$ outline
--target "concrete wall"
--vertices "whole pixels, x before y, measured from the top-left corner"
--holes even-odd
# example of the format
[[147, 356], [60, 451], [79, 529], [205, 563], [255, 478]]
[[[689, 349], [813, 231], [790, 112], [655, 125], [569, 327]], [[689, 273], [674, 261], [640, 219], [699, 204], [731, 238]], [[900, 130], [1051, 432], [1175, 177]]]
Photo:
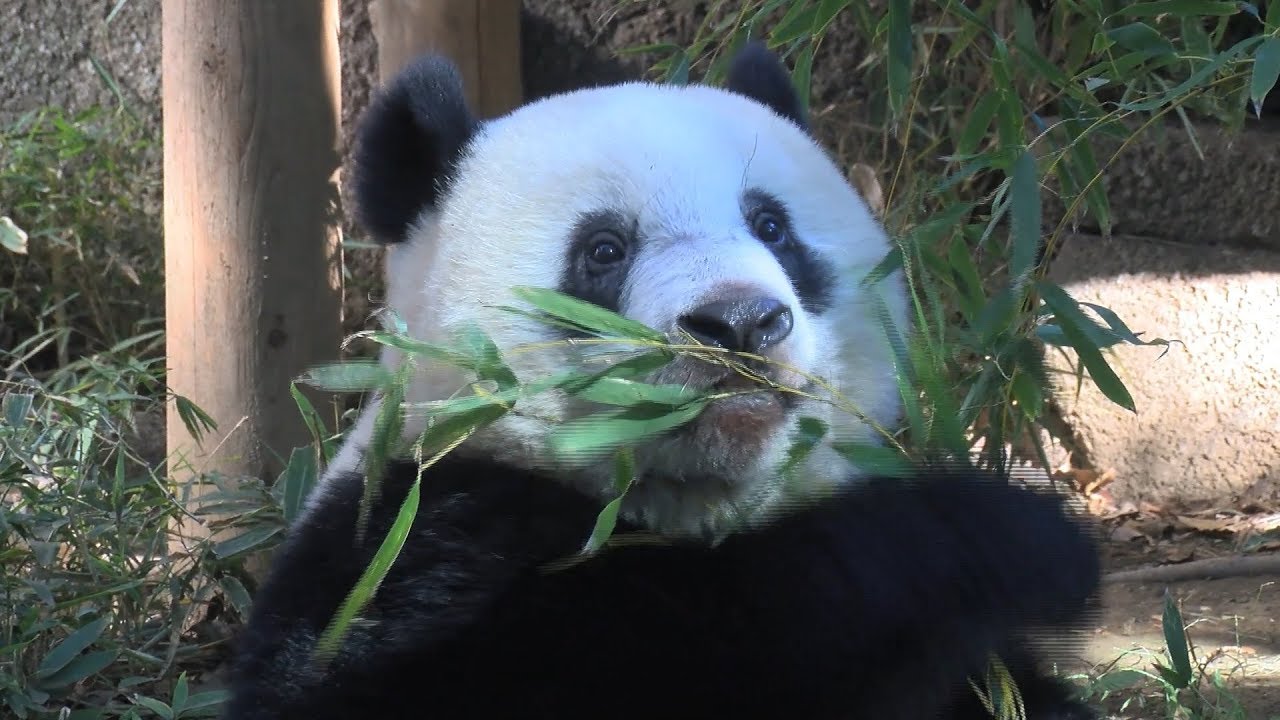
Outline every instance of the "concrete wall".
[[[1113, 168], [1108, 186], [1121, 239], [1108, 241], [1082, 234], [1068, 241], [1053, 273], [1079, 298], [1112, 307], [1136, 330], [1185, 342], [1157, 362], [1158, 350], [1125, 348], [1117, 351], [1119, 369], [1137, 400], [1139, 416], [1124, 414], [1091, 391], [1078, 400], [1065, 391], [1059, 398], [1091, 464], [1118, 470], [1114, 491], [1120, 499], [1225, 499], [1261, 478], [1280, 481], [1280, 376], [1277, 305], [1280, 295], [1280, 132], [1256, 128], [1235, 139], [1206, 126], [1199, 137], [1209, 160], [1201, 162], [1177, 128], [1130, 149]], [[159, 127], [159, 0], [130, 0], [108, 28], [101, 23], [114, 2], [13, 0], [0, 9], [0, 47], [11, 48], [0, 60], [0, 121], [48, 103], [78, 107], [112, 100], [89, 61], [98, 56], [125, 88], [130, 103]], [[624, 4], [614, 0], [525, 0], [523, 46], [526, 95], [531, 98], [579, 86], [637, 77], [644, 69], [639, 58], [617, 58], [616, 50], [650, 42], [686, 42], [695, 31], [703, 3], [681, 0]], [[862, 94], [855, 68], [861, 56], [839, 24], [815, 61], [814, 89], [819, 131], [846, 162], [869, 161], [848, 149], [864, 145], [848, 142]], [[344, 130], [349, 134], [377, 75], [375, 45], [362, 1], [343, 0]], [[357, 279], [349, 293], [348, 317], [358, 325], [378, 284]], [[376, 274], [377, 255], [352, 251], [347, 264], [357, 278]]]

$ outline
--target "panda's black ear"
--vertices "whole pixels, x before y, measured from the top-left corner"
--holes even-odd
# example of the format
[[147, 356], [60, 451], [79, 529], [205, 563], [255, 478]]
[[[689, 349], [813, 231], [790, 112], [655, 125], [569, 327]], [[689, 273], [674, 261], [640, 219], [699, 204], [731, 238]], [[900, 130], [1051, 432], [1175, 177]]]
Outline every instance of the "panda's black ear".
[[392, 243], [403, 241], [410, 225], [424, 209], [434, 206], [447, 187], [457, 159], [479, 126], [465, 99], [460, 76], [454, 64], [443, 56], [427, 55], [407, 65], [370, 104], [361, 121], [356, 140], [353, 186], [358, 220], [379, 242]]
[[770, 108], [782, 117], [790, 119], [803, 129], [808, 130], [808, 120], [786, 69], [779, 58], [760, 41], [750, 41], [731, 60], [727, 73], [726, 89], [755, 100]]

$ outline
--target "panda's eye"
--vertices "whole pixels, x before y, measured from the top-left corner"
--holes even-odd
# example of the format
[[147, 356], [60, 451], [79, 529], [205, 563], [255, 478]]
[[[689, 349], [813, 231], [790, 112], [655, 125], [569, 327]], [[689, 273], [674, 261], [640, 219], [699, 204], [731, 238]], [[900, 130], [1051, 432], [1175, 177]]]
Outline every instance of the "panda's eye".
[[762, 211], [753, 217], [752, 226], [753, 233], [763, 242], [768, 245], [779, 244], [785, 241], [787, 235], [785, 227], [780, 218], [769, 211]]
[[590, 262], [597, 266], [608, 266], [624, 260], [626, 256], [626, 250], [624, 244], [615, 234], [608, 232], [599, 232], [591, 239], [586, 255]]

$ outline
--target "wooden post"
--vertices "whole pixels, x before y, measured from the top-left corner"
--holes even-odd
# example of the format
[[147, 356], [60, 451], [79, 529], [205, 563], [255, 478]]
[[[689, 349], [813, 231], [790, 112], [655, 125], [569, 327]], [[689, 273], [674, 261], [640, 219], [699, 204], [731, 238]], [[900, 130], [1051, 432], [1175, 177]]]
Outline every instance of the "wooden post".
[[459, 67], [471, 105], [481, 117], [494, 117], [515, 108], [522, 100], [520, 37], [520, 0], [372, 0], [369, 7], [371, 23], [378, 46], [379, 73], [384, 82], [416, 56], [427, 51], [439, 52], [451, 58]]
[[[307, 444], [310, 438], [290, 393], [291, 381], [311, 365], [338, 360], [341, 340], [341, 255], [337, 214], [340, 126], [338, 0], [165, 0], [162, 17], [164, 223], [168, 381], [173, 390], [207, 411], [220, 426], [200, 443], [190, 436], [172, 403], [168, 411], [167, 434], [171, 476], [212, 472], [274, 480], [294, 448]], [[199, 528], [186, 522], [183, 531], [200, 534]]]

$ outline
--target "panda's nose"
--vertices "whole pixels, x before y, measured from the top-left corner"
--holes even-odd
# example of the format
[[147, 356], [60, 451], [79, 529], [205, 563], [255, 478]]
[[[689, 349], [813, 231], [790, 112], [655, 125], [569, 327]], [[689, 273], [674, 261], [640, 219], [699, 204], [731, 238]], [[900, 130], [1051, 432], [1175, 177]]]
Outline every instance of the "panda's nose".
[[787, 305], [773, 298], [764, 297], [707, 303], [678, 318], [678, 326], [703, 344], [721, 347], [732, 351], [758, 354], [784, 340], [793, 329], [793, 314]]

